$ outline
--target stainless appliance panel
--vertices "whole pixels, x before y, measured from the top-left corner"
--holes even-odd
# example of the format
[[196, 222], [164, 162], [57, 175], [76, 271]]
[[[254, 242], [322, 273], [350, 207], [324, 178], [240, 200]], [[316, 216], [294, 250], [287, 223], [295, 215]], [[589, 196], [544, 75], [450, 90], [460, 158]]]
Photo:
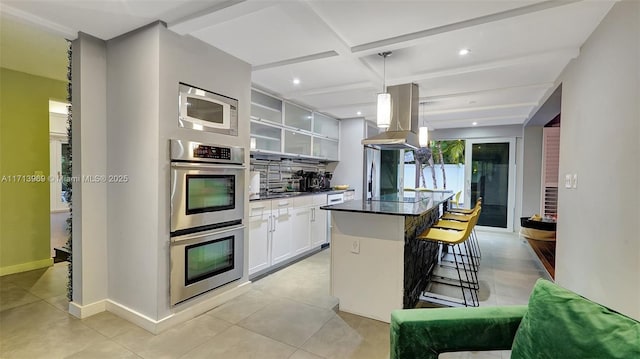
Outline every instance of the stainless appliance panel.
[[[227, 96], [222, 95], [185, 84], [179, 83], [179, 111], [178, 126], [195, 130], [202, 131], [219, 133], [234, 136], [238, 136], [238, 100]], [[196, 105], [196, 102], [204, 107], [197, 111], [192, 111], [201, 115], [210, 116], [216, 119], [213, 121], [207, 120], [189, 115], [189, 105]], [[190, 100], [195, 103], [189, 103]]]
[[241, 225], [218, 230], [202, 232], [171, 238], [171, 277], [170, 286], [171, 306], [183, 301], [241, 278], [243, 273], [244, 243], [244, 232], [245, 226]]
[[[179, 163], [171, 162], [171, 232], [218, 224], [236, 221], [242, 221], [244, 214], [244, 194], [245, 182], [244, 178], [245, 166], [232, 166], [228, 165]], [[230, 181], [228, 193], [217, 193], [221, 198], [212, 198], [208, 207], [202, 208], [189, 203], [191, 197], [189, 193], [190, 188], [196, 180], [215, 182]], [[224, 195], [230, 196], [226, 199]]]
[[240, 165], [244, 164], [245, 156], [245, 152], [244, 148], [231, 146], [208, 145], [200, 142], [172, 139], [170, 142], [170, 157], [172, 161], [189, 161], [228, 164], [235, 164]]

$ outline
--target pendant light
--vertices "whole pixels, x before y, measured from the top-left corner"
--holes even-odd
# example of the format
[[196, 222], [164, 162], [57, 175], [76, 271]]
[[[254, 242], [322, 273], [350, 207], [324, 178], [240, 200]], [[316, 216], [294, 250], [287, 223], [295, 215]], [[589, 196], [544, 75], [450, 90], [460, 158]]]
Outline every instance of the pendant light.
[[427, 147], [428, 145], [428, 128], [425, 124], [423, 107], [425, 106], [425, 102], [420, 104], [421, 116], [420, 121], [423, 125], [419, 127], [419, 131], [418, 135], [419, 143], [420, 147]]
[[390, 127], [391, 117], [391, 98], [390, 94], [386, 90], [386, 58], [393, 52], [389, 51], [385, 51], [387, 52], [378, 53], [378, 55], [383, 57], [383, 84], [382, 93], [379, 93], [377, 97], [377, 126], [382, 129], [386, 129]]

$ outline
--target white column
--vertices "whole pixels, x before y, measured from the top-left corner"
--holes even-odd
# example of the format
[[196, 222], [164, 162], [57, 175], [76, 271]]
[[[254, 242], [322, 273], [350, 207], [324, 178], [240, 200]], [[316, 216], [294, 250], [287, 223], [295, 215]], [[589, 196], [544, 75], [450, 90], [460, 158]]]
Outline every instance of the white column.
[[69, 306], [70, 313], [80, 318], [89, 316], [105, 310], [105, 302], [107, 295], [107, 183], [90, 183], [82, 180], [89, 176], [106, 175], [107, 162], [106, 151], [106, 90], [107, 86], [106, 75], [106, 42], [81, 32], [77, 39], [72, 42], [72, 108], [73, 114], [72, 133], [72, 143], [73, 163], [72, 174], [76, 180], [73, 184], [73, 279], [73, 299]]

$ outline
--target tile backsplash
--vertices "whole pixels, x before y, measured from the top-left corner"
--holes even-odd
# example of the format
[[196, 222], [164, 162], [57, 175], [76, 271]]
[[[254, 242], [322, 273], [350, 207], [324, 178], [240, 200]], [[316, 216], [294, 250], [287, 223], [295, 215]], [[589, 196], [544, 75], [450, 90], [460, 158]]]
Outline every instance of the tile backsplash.
[[277, 160], [267, 159], [259, 159], [251, 158], [250, 163], [250, 170], [260, 172], [260, 193], [263, 194], [275, 192], [294, 191], [299, 191], [298, 182], [300, 171], [309, 172], [323, 172], [327, 171], [327, 165], [323, 163], [309, 162], [300, 160], [286, 159]]

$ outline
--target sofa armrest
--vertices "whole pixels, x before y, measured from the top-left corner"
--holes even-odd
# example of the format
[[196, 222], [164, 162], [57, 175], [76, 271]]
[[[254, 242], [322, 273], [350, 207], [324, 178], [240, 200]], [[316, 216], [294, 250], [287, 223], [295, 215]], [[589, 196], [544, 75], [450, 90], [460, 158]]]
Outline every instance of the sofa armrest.
[[456, 308], [440, 308], [396, 310], [392, 312], [390, 329], [391, 335], [391, 359], [437, 358], [439, 353], [447, 352], [466, 351], [509, 350], [521, 320], [527, 310], [527, 306], [504, 306], [500, 307]]

